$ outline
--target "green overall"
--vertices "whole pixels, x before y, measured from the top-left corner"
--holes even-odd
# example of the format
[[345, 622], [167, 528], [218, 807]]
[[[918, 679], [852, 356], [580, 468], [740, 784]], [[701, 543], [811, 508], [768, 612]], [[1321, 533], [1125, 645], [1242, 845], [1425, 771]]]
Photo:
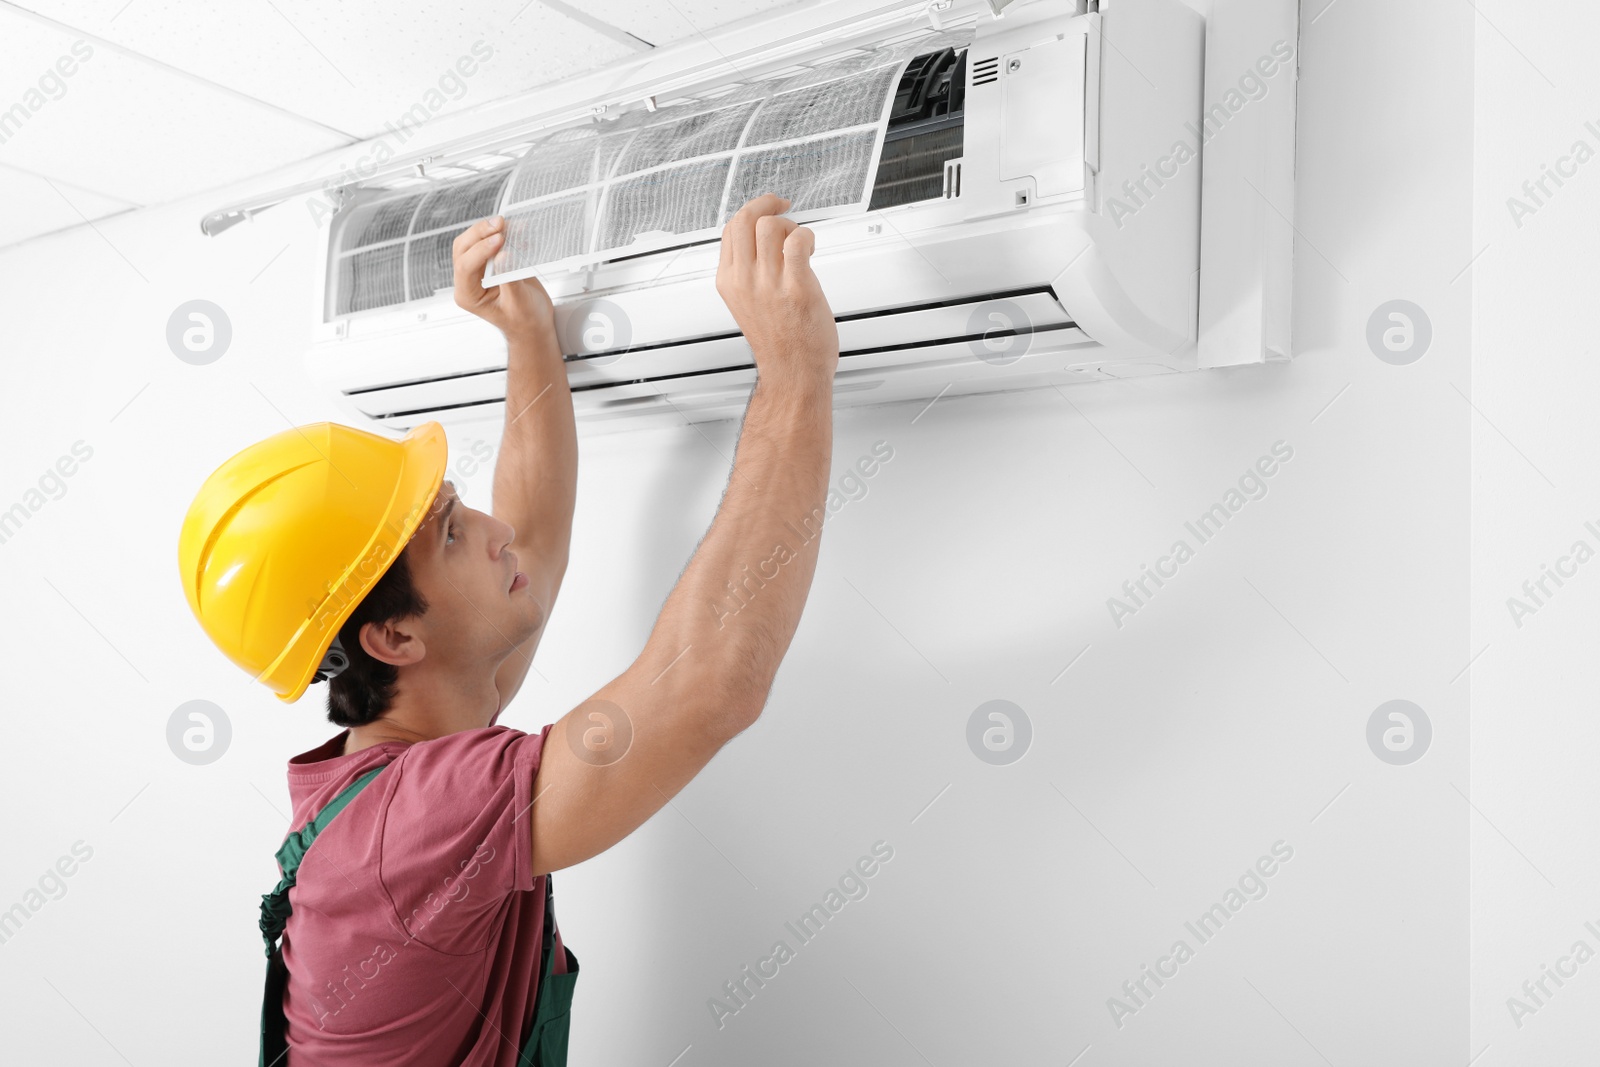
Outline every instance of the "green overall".
[[[268, 962], [261, 1026], [259, 1067], [286, 1067], [286, 1023], [282, 1003], [288, 974], [278, 942], [292, 909], [288, 890], [296, 884], [298, 868], [305, 854], [318, 835], [347, 804], [385, 768], [381, 766], [363, 775], [343, 790], [302, 828], [290, 834], [275, 855], [283, 875], [276, 889], [262, 897], [260, 921]], [[535, 1017], [531, 1031], [517, 1061], [517, 1067], [565, 1067], [567, 1052], [572, 998], [579, 967], [576, 955], [564, 945], [567, 973], [553, 974], [553, 890], [547, 873], [541, 960]]]

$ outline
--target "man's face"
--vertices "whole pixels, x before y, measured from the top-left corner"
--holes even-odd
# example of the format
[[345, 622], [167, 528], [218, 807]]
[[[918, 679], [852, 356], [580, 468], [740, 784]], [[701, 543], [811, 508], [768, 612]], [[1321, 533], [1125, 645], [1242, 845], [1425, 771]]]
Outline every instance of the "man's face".
[[420, 620], [412, 620], [424, 642], [428, 659], [443, 655], [447, 662], [468, 663], [474, 660], [499, 659], [536, 632], [542, 621], [543, 609], [532, 594], [532, 586], [526, 577], [517, 578], [519, 567], [530, 567], [533, 561], [519, 561], [510, 546], [515, 534], [512, 526], [461, 501], [452, 482], [444, 481], [431, 507], [430, 514], [406, 546], [407, 558], [414, 582], [429, 606]]

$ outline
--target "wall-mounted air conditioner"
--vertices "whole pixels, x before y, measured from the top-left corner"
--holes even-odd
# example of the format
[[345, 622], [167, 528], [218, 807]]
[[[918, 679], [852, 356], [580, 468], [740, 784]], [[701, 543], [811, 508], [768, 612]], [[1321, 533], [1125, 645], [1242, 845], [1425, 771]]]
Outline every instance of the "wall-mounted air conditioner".
[[865, 404], [1192, 369], [1195, 365], [1201, 162], [1173, 157], [1173, 146], [1201, 121], [1203, 20], [1178, 0], [1031, 1], [1003, 7], [953, 5], [937, 28], [925, 16], [873, 41], [796, 52], [640, 100], [595, 109], [590, 118], [379, 185], [359, 186], [329, 226], [308, 367], [354, 414], [401, 431], [430, 418], [448, 424], [504, 419], [506, 351], [499, 333], [452, 302], [451, 240], [474, 219], [499, 212], [508, 219], [508, 243], [489, 271], [489, 283], [537, 274], [558, 304], [557, 320], [580, 426], [588, 431], [738, 416], [755, 381], [751, 353], [714, 288], [720, 227], [747, 198], [769, 190], [793, 199], [792, 215], [816, 230], [815, 268], [837, 317], [841, 348], [835, 402]]

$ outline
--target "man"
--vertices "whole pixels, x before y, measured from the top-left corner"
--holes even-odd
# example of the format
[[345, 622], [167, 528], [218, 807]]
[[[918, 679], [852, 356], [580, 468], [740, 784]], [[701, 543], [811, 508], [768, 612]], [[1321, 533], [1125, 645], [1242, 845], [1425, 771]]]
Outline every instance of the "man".
[[[494, 478], [492, 515], [466, 506], [443, 476], [443, 434], [430, 423], [398, 443], [333, 423], [287, 431], [232, 458], [206, 482], [185, 520], [179, 555], [190, 606], [216, 644], [290, 703], [315, 679], [330, 679], [328, 715], [342, 733], [288, 762], [294, 830], [337, 808], [301, 855], [279, 850], [286, 880], [262, 904], [269, 949], [281, 927], [288, 1065], [516, 1065], [522, 1048], [537, 1044], [547, 1067], [565, 1058], [566, 1013], [543, 1010], [540, 1037], [532, 1032], [540, 983], [571, 992], [576, 960], [555, 931], [548, 974], [539, 970], [549, 874], [604, 852], [649, 819], [760, 714], [811, 587], [820, 537], [793, 546], [791, 528], [821, 527], [831, 453], [831, 395], [839, 348], [834, 319], [809, 263], [814, 235], [781, 215], [790, 203], [769, 193], [744, 205], [723, 229], [716, 287], [753, 349], [757, 372], [726, 492], [713, 523], [677, 582], [636, 662], [538, 735], [495, 724], [527, 673], [567, 567], [576, 476], [574, 416], [549, 296], [533, 278], [483, 290], [484, 266], [503, 244], [504, 220], [482, 219], [454, 241], [455, 301], [503, 330], [508, 348], [506, 428]], [[783, 564], [737, 614], [715, 609], [750, 561], [768, 559], [783, 544]], [[278, 997], [270, 981], [263, 1013], [263, 1061]]]

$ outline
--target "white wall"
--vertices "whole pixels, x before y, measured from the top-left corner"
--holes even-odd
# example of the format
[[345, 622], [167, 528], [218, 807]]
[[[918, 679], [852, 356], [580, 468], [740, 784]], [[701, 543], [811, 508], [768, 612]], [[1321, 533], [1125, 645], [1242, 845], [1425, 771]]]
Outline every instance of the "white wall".
[[[1513, 638], [1495, 600], [1596, 516], [1581, 464], [1547, 414], [1586, 395], [1519, 372], [1524, 351], [1592, 380], [1582, 337], [1549, 328], [1582, 289], [1542, 273], [1523, 299], [1479, 298], [1477, 367], [1470, 301], [1576, 235], [1578, 193], [1461, 274], [1485, 238], [1472, 232], [1474, 156], [1482, 227], [1502, 189], [1578, 131], [1577, 46], [1552, 19], [1571, 119], [1538, 138], [1513, 114], [1490, 131], [1521, 146], [1520, 164], [1473, 140], [1473, 46], [1502, 82], [1553, 102], [1464, 5], [1431, 0], [1372, 11], [1346, 0], [1303, 29], [1295, 311], [1300, 357], [1291, 364], [948, 401], [840, 413], [834, 479], [882, 439], [895, 455], [829, 523], [810, 603], [764, 716], [659, 815], [608, 854], [557, 875], [561, 924], [583, 966], [574, 1015], [573, 1064], [753, 1063], [1203, 1063], [1461, 1063], [1502, 1031], [1493, 998], [1581, 931], [1585, 851], [1571, 848], [1588, 747], [1563, 727], [1580, 714], [1582, 581]], [[318, 234], [292, 204], [210, 240], [195, 225], [214, 195], [0, 252], [5, 345], [0, 506], [8, 506], [80, 438], [94, 454], [0, 551], [10, 702], [0, 795], [9, 819], [0, 908], [8, 907], [81, 838], [94, 854], [0, 951], [8, 1056], [25, 1063], [235, 1062], [253, 1055], [263, 961], [255, 917], [287, 819], [284, 761], [337, 732], [320, 717], [320, 690], [287, 708], [216, 654], [190, 618], [175, 573], [177, 527], [196, 486], [224, 457], [288, 425], [341, 417], [302, 372]], [[535, 731], [629, 663], [718, 501], [737, 429], [726, 425], [585, 440], [571, 568], [532, 675], [502, 723]], [[719, 1031], [706, 1003], [771, 945], [880, 839], [895, 850], [870, 885]], [[1294, 455], [1136, 616], [1115, 627], [1105, 601], [1161, 554], [1279, 440]], [[164, 342], [168, 314], [195, 297], [222, 305], [235, 329], [230, 352], [206, 368], [178, 362]], [[1380, 762], [1366, 744], [1368, 716], [1394, 697], [1419, 703], [1435, 727], [1430, 751], [1409, 767]], [[200, 768], [173, 758], [165, 727], [177, 705], [200, 697], [224, 707], [234, 733], [225, 757]], [[1001, 768], [977, 760], [965, 741], [973, 709], [996, 698], [1022, 706], [1035, 732], [1026, 758]], [[1396, 297], [1425, 307], [1434, 340], [1416, 364], [1381, 363], [1364, 339], [1370, 313]], [[1208, 944], [1184, 930], [1280, 840], [1294, 853]], [[1106, 1002], [1182, 937], [1195, 955], [1119, 1029]], [[1493, 892], [1480, 900], [1471, 1050], [1468, 1027], [1468, 825]], [[1561, 889], [1547, 887], [1468, 815], [1467, 792]], [[1584, 990], [1534, 1020], [1557, 1045], [1582, 1027]], [[1489, 699], [1477, 720], [1496, 751], [1468, 776], [1468, 685]], [[1552, 491], [1470, 410], [1469, 396], [1562, 488]], [[455, 473], [468, 502], [487, 509], [491, 475]], [[1522, 917], [1516, 945], [1483, 934], [1511, 914]]]
[[[1600, 735], [1593, 702], [1600, 675], [1594, 655], [1600, 594], [1593, 564], [1576, 566], [1575, 543], [1586, 542], [1585, 559], [1600, 543], [1584, 523], [1600, 523], [1600, 483], [1593, 460], [1600, 442], [1593, 413], [1600, 391], [1591, 313], [1600, 269], [1594, 238], [1600, 223], [1600, 131], [1598, 79], [1586, 47], [1600, 29], [1600, 17], [1587, 7], [1563, 4], [1557, 10], [1524, 12], [1515, 22], [1478, 20], [1474, 184], [1475, 251], [1485, 250], [1472, 270], [1476, 292], [1472, 375], [1481, 415], [1473, 420], [1473, 649], [1482, 651], [1471, 672], [1473, 692], [1473, 1052], [1488, 1049], [1480, 1064], [1574, 1062], [1578, 1049], [1593, 1049], [1600, 1002], [1600, 894], [1600, 857], [1593, 825], [1600, 789], [1594, 770]], [[1559, 587], [1550, 578], [1535, 602], [1521, 588], [1559, 564], [1570, 574]], [[1560, 167], [1565, 175], [1533, 199], [1521, 187]], [[1536, 611], [1512, 613], [1513, 596]], [[1512, 210], [1513, 196], [1534, 211]]]

